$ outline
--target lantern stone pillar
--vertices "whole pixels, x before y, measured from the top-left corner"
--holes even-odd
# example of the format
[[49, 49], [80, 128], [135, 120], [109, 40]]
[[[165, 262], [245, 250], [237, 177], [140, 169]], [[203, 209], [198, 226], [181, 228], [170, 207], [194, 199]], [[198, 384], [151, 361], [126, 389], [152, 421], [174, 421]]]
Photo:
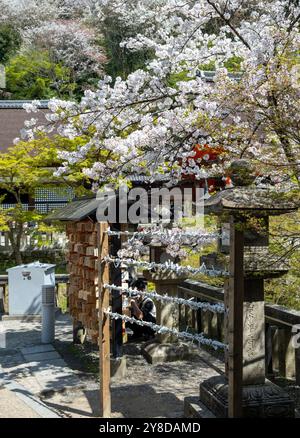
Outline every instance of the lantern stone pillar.
[[263, 279], [245, 279], [244, 282], [243, 327], [243, 385], [260, 384], [265, 384], [265, 379], [265, 324], [264, 309], [265, 305], [264, 300], [264, 290]]
[[[190, 353], [189, 347], [185, 344], [179, 341], [177, 337], [173, 335], [165, 333], [166, 334], [157, 334], [155, 341], [151, 341], [143, 347], [142, 352], [146, 359], [152, 364], [186, 359]], [[169, 271], [166, 272], [144, 272], [144, 277], [149, 281], [154, 283], [156, 292], [162, 295], [166, 294], [171, 297], [178, 297], [178, 285], [188, 277]], [[157, 324], [173, 329], [180, 330], [180, 314], [179, 305], [174, 303], [168, 303], [156, 301], [156, 316]], [[164, 247], [157, 245], [150, 248], [151, 253], [150, 260], [156, 263], [164, 263], [167, 261], [173, 261], [172, 257], [167, 254]]]
[[[269, 251], [269, 216], [285, 214], [297, 210], [297, 206], [280, 195], [270, 188], [260, 188], [248, 185], [251, 178], [247, 177], [247, 167], [242, 159], [243, 163], [237, 163], [235, 167], [236, 172], [242, 171], [234, 181], [236, 187], [218, 193], [206, 201], [206, 213], [213, 213], [220, 216], [227, 221], [229, 217], [234, 217], [244, 231], [243, 276], [244, 277], [243, 322], [241, 328], [243, 341], [242, 362], [237, 368], [242, 367], [242, 373], [241, 416], [258, 418], [265, 417], [294, 417], [295, 413], [294, 402], [284, 390], [266, 379], [265, 354], [265, 323], [264, 300], [264, 279], [278, 277], [288, 272], [289, 267], [285, 261], [279, 260]], [[229, 386], [227, 365], [227, 375], [213, 377], [203, 382], [200, 386], [200, 403], [202, 407], [199, 412], [209, 412], [217, 417], [227, 417], [229, 409], [229, 391], [233, 390]], [[233, 291], [230, 287], [225, 287], [225, 304], [230, 303]], [[226, 327], [227, 333], [227, 339], [232, 339], [229, 322]], [[243, 179], [247, 180], [247, 184], [242, 184]], [[228, 348], [232, 351], [232, 344]], [[234, 369], [229, 370], [234, 373]]]
[[[158, 294], [162, 295], [166, 294], [171, 297], [178, 297], [178, 285], [187, 278], [186, 277], [180, 276], [170, 272], [162, 275], [158, 274], [150, 274], [145, 273], [146, 278], [155, 284], [155, 289]], [[179, 330], [180, 317], [179, 312], [179, 305], [174, 303], [168, 303], [156, 301], [157, 320], [157, 324], [173, 329]], [[158, 334], [157, 338], [160, 343], [177, 343], [178, 339], [175, 335], [167, 334]]]

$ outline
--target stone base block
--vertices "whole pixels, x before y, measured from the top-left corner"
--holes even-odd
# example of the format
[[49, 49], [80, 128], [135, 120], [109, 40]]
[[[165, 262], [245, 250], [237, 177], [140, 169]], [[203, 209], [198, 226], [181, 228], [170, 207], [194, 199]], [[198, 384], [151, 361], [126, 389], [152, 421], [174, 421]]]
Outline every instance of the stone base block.
[[120, 358], [111, 358], [110, 362], [111, 364], [111, 378], [114, 379], [120, 379], [125, 377], [127, 368], [127, 363], [126, 356], [124, 356]]
[[186, 397], [184, 400], [184, 418], [216, 418], [216, 416], [200, 401], [199, 397]]
[[[295, 409], [294, 402], [286, 392], [281, 388], [267, 380], [266, 383], [261, 385], [252, 385], [244, 386], [243, 391], [243, 417], [260, 418], [270, 418], [274, 417], [291, 418], [295, 418]], [[208, 379], [200, 385], [200, 400], [212, 413], [218, 417], [224, 418], [228, 417], [228, 382], [224, 376], [217, 376]]]
[[191, 354], [191, 350], [187, 345], [183, 344], [162, 343], [156, 342], [152, 342], [145, 345], [141, 350], [143, 355], [149, 363], [154, 364], [188, 359]]

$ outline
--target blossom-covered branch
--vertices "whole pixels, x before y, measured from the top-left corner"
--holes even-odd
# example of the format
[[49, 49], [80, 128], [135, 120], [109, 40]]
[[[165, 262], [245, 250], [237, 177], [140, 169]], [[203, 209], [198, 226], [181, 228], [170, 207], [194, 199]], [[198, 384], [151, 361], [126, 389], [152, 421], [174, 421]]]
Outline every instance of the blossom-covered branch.
[[[95, 158], [93, 166], [83, 169], [84, 174], [95, 181], [123, 176], [133, 172], [153, 175], [170, 173], [173, 178], [181, 178], [182, 173], [191, 174], [198, 178], [203, 178], [203, 159], [193, 159], [194, 144], [217, 146], [223, 151], [221, 159], [212, 165], [211, 174], [224, 175], [231, 160], [242, 156], [256, 163], [258, 173], [267, 172], [280, 179], [277, 168], [265, 167], [263, 162], [288, 164], [291, 176], [300, 182], [299, 151], [299, 66], [297, 55], [300, 43], [299, 34], [296, 24], [300, 8], [292, 5], [288, 11], [284, 1], [263, 2], [259, 1], [245, 2], [240, 0], [216, 1], [155, 0], [138, 2], [136, 9], [128, 1], [112, 0], [112, 5], [123, 20], [137, 20], [136, 25], [144, 31], [122, 43], [130, 50], [151, 49], [154, 54], [144, 70], [138, 70], [128, 76], [126, 80], [119, 78], [114, 82], [108, 77], [101, 81], [96, 91], [87, 91], [80, 104], [55, 100], [50, 103], [51, 113], [48, 118], [63, 136], [73, 138], [88, 132], [92, 133], [90, 141], [73, 153], [62, 153], [63, 166], [58, 170], [59, 174], [68, 173], [75, 162], [82, 161], [92, 153]], [[214, 70], [213, 82], [207, 81], [200, 71], [208, 63]], [[240, 75], [230, 76], [226, 67], [234, 58]], [[100, 6], [107, 6], [107, 2], [101, 1]], [[212, 24], [219, 23], [216, 29]]]

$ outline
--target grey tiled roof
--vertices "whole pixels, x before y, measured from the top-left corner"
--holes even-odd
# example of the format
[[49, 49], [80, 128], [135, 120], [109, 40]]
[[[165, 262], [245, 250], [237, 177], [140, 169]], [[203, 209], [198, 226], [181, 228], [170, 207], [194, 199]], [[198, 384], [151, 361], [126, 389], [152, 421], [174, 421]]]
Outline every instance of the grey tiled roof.
[[[216, 73], [215, 71], [211, 71], [199, 70], [196, 74], [206, 80], [206, 82], [214, 82], [215, 73]], [[242, 75], [242, 73], [237, 72], [235, 73], [228, 73], [228, 77], [234, 80], [238, 81], [241, 79]]]
[[[26, 103], [30, 103], [33, 101], [31, 100], [0, 100], [0, 109], [23, 109], [23, 105]], [[47, 109], [48, 107], [49, 100], [40, 100], [40, 103], [39, 108], [43, 109]]]
[[248, 186], [246, 187], [237, 187], [230, 189], [226, 189], [217, 193], [205, 201], [205, 212], [208, 213], [210, 212], [219, 213], [226, 210], [229, 211], [259, 211], [264, 212], [269, 215], [283, 214], [297, 210], [299, 206], [295, 203], [286, 199], [284, 193], [278, 192], [274, 189], [263, 189], [252, 186]]
[[95, 213], [97, 209], [99, 204], [99, 200], [95, 198], [86, 198], [72, 201], [64, 207], [47, 216], [46, 220], [47, 222], [60, 221], [79, 221]]
[[[148, 176], [150, 175], [135, 174], [132, 174], [128, 175], [123, 175], [126, 180], [131, 182], [138, 183], [146, 183], [163, 182], [167, 182], [170, 180], [170, 176], [166, 175], [157, 175], [154, 177]], [[107, 178], [100, 178], [100, 182], [107, 182]]]

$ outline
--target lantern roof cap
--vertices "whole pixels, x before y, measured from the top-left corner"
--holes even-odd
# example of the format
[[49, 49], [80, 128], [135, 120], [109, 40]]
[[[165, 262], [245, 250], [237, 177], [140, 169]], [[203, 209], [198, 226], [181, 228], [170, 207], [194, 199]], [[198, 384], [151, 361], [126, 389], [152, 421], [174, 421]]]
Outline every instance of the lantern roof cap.
[[254, 186], [249, 186], [247, 187], [238, 187], [222, 190], [205, 201], [205, 212], [218, 214], [226, 211], [237, 212], [253, 212], [271, 216], [289, 213], [297, 210], [299, 206], [292, 201], [286, 198], [286, 192], [279, 192], [274, 189], [268, 188], [258, 188]]

